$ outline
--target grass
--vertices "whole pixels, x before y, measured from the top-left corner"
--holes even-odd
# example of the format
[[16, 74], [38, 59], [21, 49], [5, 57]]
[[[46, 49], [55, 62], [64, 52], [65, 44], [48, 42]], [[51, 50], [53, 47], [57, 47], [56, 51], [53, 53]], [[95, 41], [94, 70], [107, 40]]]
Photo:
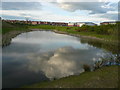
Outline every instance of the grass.
[[22, 30], [28, 30], [28, 26], [26, 25], [19, 24], [15, 24], [4, 22], [2, 22], [2, 34], [9, 33], [7, 32], [14, 31], [22, 31], [20, 30], [24, 31]]
[[96, 32], [88, 31], [81, 31], [79, 32], [75, 30], [77, 30], [81, 27], [72, 27], [62, 26], [58, 26], [44, 25], [35, 25], [33, 26], [29, 26], [29, 29], [43, 29], [52, 30], [56, 30], [69, 33], [72, 34], [76, 34], [85, 36], [89, 36], [103, 39], [108, 40], [117, 40], [117, 37], [116, 36], [101, 34], [97, 34]]
[[22, 87], [25, 88], [117, 88], [118, 86], [118, 66], [110, 66], [108, 67], [103, 67], [93, 72], [85, 72], [79, 75], [71, 76], [67, 77], [52, 81], [47, 81], [40, 83], [38, 83], [33, 85]]
[[32, 25], [28, 27], [31, 29], [50, 29], [51, 30], [55, 28], [55, 26], [49, 25]]
[[0, 33], [0, 36], [2, 33], [2, 43], [1, 41], [0, 45], [2, 45], [2, 47], [9, 45], [11, 42], [12, 38], [17, 36], [17, 35], [27, 31], [29, 31], [28, 26], [29, 25], [15, 23], [13, 24], [14, 23], [10, 23], [2, 21], [2, 28], [0, 29], [2, 29]]

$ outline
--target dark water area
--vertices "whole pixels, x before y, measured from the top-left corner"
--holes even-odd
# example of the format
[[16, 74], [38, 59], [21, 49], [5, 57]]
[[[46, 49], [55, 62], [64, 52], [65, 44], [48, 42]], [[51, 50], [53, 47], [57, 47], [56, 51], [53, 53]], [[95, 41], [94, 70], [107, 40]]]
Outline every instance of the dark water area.
[[101, 56], [104, 56], [105, 52], [100, 46], [96, 47], [96, 46], [89, 43], [81, 38], [76, 37], [62, 34], [58, 34], [50, 31], [35, 31], [31, 32], [23, 33], [12, 39], [12, 41], [10, 45], [3, 48], [2, 54], [3, 52], [2, 59], [2, 67], [3, 71], [2, 72], [3, 78], [3, 82], [2, 84], [3, 88], [14, 88], [32, 84], [40, 82], [47, 80], [51, 80], [55, 78], [57, 79], [71, 75], [75, 75], [84, 72], [83, 65], [86, 64], [90, 65], [91, 67], [93, 66], [95, 61], [100, 59]]

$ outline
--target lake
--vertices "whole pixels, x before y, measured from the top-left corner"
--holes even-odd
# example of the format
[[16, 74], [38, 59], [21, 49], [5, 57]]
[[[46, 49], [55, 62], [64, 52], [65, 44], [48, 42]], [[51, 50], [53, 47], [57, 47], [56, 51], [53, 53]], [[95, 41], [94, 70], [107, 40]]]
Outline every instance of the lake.
[[3, 76], [3, 88], [12, 88], [21, 87], [25, 85], [28, 85], [40, 82], [47, 80], [60, 79], [58, 78], [66, 77], [70, 75], [77, 75], [83, 72], [84, 72], [83, 67], [84, 64], [87, 64], [91, 66], [91, 69], [94, 64], [95, 59], [96, 60], [100, 60], [100, 57], [104, 55], [104, 50], [102, 49], [89, 44], [86, 42], [81, 42], [82, 40], [82, 38], [80, 38], [68, 35], [55, 33], [50, 31], [33, 31], [31, 32], [23, 33], [12, 39], [11, 43], [10, 45], [3, 48], [2, 62], [3, 68], [2, 74]]

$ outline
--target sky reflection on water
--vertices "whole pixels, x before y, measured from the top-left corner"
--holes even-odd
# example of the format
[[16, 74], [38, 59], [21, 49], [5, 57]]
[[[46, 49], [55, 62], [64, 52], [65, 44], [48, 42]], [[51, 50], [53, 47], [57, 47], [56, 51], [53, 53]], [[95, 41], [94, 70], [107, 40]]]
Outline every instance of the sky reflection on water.
[[12, 43], [8, 46], [4, 48], [3, 49], [3, 87], [18, 87], [23, 86], [29, 84], [36, 83], [41, 81], [55, 78], [59, 78], [71, 75], [78, 74], [84, 71], [82, 67], [84, 63], [85, 64], [93, 65], [93, 60], [98, 59], [103, 53], [103, 51], [101, 49], [91, 46], [86, 43], [81, 43], [79, 38], [67, 35], [59, 34], [53, 32], [47, 31], [49, 32], [43, 31], [33, 31], [35, 32], [30, 32], [21, 34], [13, 39], [12, 38]]

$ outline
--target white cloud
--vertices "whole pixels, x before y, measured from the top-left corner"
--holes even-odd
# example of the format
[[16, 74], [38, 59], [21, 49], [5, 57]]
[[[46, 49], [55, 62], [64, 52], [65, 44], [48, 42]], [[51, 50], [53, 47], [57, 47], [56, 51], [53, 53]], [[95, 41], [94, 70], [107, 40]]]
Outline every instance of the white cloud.
[[118, 2], [120, 0], [2, 0], [2, 2], [97, 2], [95, 1], [104, 2]]
[[102, 13], [106, 13], [108, 11], [114, 11], [114, 10], [118, 8], [116, 7], [117, 8], [113, 8], [114, 6], [113, 7], [110, 3], [100, 2], [61, 2], [63, 3], [59, 2], [61, 3], [54, 3], [56, 4], [61, 8], [65, 10], [67, 10], [73, 12], [77, 10], [82, 10], [80, 11], [85, 10], [91, 11], [90, 14]]
[[[58, 0], [57, 2], [59, 3], [47, 3], [47, 5], [44, 1], [44, 3], [40, 3], [41, 6], [34, 6], [34, 5], [27, 10], [26, 9], [20, 10], [22, 9], [16, 10], [12, 10], [12, 8], [7, 10], [8, 9], [2, 10], [0, 10], [1, 13], [2, 11], [2, 16], [3, 18], [8, 16], [13, 16], [17, 18], [18, 17], [20, 18], [29, 17], [29, 19], [34, 20], [52, 21], [69, 22], [75, 21], [76, 22], [82, 22], [87, 21], [85, 22], [89, 21], [96, 22], [106, 21], [115, 20], [117, 17], [117, 11], [116, 9], [117, 7], [115, 3], [95, 3], [97, 2], [93, 3], [89, 2], [91, 3], [79, 2], [78, 3], [74, 2], [75, 3], [69, 2], [64, 2], [64, 4], [62, 0]], [[37, 9], [33, 10], [32, 7], [38, 7], [41, 9]], [[46, 7], [48, 8], [45, 8]], [[110, 16], [107, 16], [108, 15]]]
[[87, 21], [85, 22], [91, 21], [96, 22], [100, 22], [106, 20], [107, 21], [111, 20], [109, 18], [105, 16], [106, 17], [102, 17], [104, 16], [104, 14], [100, 15], [102, 14], [98, 15], [99, 14], [94, 14], [87, 16], [81, 15], [77, 15], [73, 14], [73, 16], [68, 16], [60, 15], [47, 11], [34, 11], [30, 10], [32, 11], [26, 10], [18, 10], [20, 11], [12, 10], [8, 11], [10, 10], [2, 10], [2, 15], [5, 16], [3, 15], [13, 16], [22, 17], [26, 17], [26, 16], [33, 20], [37, 20], [50, 21], [54, 21], [67, 22], [65, 21], [69, 22], [73, 22], [71, 21], [78, 22], [83, 22]]

